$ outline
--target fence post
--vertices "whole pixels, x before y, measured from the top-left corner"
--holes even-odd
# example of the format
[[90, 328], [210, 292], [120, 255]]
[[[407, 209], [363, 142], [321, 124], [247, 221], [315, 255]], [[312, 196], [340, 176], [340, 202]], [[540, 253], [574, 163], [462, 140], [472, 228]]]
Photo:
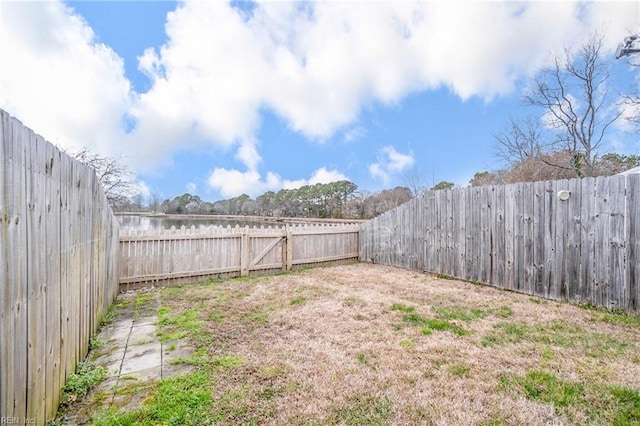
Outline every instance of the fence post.
[[286, 254], [286, 259], [285, 270], [288, 271], [292, 269], [293, 253], [293, 241], [292, 234], [287, 225], [286, 232], [285, 242]]
[[249, 276], [249, 266], [250, 258], [249, 260], [250, 250], [250, 239], [248, 227], [244, 226], [241, 236], [241, 276]]

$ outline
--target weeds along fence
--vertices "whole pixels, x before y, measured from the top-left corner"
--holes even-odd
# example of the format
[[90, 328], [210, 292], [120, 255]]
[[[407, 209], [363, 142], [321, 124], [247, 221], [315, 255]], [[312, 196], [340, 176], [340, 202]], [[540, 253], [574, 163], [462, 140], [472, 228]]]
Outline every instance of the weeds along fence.
[[120, 268], [120, 282], [121, 290], [133, 289], [155, 283], [163, 284], [185, 282], [219, 276], [231, 277], [270, 273], [330, 262], [341, 262], [358, 259], [359, 224], [324, 224], [320, 225], [289, 225], [282, 227], [220, 227], [167, 229], [139, 230], [122, 230], [120, 238], [121, 251]]
[[118, 291], [117, 270], [118, 226], [100, 186], [92, 170], [63, 153], [0, 109], [0, 219], [2, 226], [0, 237], [0, 369], [0, 420], [43, 425], [55, 415], [65, 381], [88, 351], [89, 340]]
[[423, 270], [555, 300], [567, 300], [610, 308], [618, 308], [640, 312], [640, 174], [630, 175], [464, 188], [438, 191], [427, 191], [421, 196], [362, 225], [360, 240], [361, 260], [417, 270]]

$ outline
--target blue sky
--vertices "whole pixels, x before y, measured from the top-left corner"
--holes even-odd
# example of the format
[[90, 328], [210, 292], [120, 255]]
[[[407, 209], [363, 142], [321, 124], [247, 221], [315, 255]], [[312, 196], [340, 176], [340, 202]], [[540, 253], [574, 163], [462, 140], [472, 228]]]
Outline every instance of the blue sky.
[[[640, 4], [636, 2], [439, 2], [435, 1], [235, 2], [191, 0], [182, 2], [162, 1], [52, 1], [0, 3], [0, 106], [55, 144], [70, 149], [86, 147], [95, 152], [124, 159], [134, 173], [141, 192], [170, 198], [188, 191], [210, 201], [247, 193], [254, 198], [266, 191], [349, 178], [363, 190], [374, 191], [405, 184], [407, 173], [415, 169], [429, 186], [445, 179], [465, 187], [475, 172], [501, 167], [494, 154], [494, 133], [505, 127], [510, 117], [537, 113], [521, 105], [521, 95], [533, 78], [563, 47], [576, 46], [595, 29], [604, 30], [616, 91], [637, 85], [637, 70], [612, 56], [616, 46], [626, 35], [640, 31]], [[638, 135], [616, 127], [607, 147], [627, 154], [640, 152]]]

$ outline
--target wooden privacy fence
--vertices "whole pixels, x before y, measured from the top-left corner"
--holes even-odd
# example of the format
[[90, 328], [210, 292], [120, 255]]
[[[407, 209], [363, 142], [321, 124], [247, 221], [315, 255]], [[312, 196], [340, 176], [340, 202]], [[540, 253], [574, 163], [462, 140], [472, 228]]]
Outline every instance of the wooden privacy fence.
[[185, 281], [216, 276], [246, 276], [251, 274], [290, 270], [298, 266], [336, 261], [357, 260], [359, 255], [358, 244], [359, 225], [347, 224], [319, 225], [288, 225], [284, 227], [215, 227], [182, 229], [122, 230], [120, 237], [121, 252], [120, 271], [121, 290], [143, 286], [147, 283]]
[[0, 220], [2, 227], [0, 234], [0, 405], [0, 423], [16, 422], [42, 425], [55, 416], [62, 389], [68, 377], [87, 353], [89, 340], [118, 291], [117, 271], [118, 225], [93, 171], [60, 151], [0, 109]]
[[426, 192], [421, 196], [362, 225], [360, 240], [361, 260], [438, 273], [556, 300], [566, 300], [640, 312], [640, 174], [634, 175], [524, 183], [502, 186], [485, 186]]

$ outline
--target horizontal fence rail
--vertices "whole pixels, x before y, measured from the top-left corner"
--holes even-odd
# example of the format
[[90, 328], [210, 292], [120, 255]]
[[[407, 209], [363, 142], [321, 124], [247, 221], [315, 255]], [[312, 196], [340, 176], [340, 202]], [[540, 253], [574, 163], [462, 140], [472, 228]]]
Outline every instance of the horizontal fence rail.
[[640, 174], [633, 175], [524, 183], [502, 186], [485, 186], [426, 192], [421, 196], [362, 225], [360, 240], [361, 260], [433, 272], [556, 300], [567, 300], [610, 308], [618, 308], [640, 312]]
[[55, 416], [63, 387], [68, 377], [87, 353], [91, 335], [97, 330], [101, 318], [118, 292], [118, 245], [119, 227], [93, 170], [66, 155], [4, 111], [0, 110], [0, 221], [2, 228], [0, 237], [0, 400], [0, 423], [16, 422], [42, 425]]
[[120, 278], [121, 290], [132, 289], [156, 282], [182, 282], [216, 276], [246, 276], [251, 274], [284, 271], [305, 265], [339, 261], [357, 260], [359, 255], [358, 244], [359, 225], [334, 224], [330, 225], [289, 225], [282, 227], [221, 227], [136, 230], [121, 229], [120, 238]]

